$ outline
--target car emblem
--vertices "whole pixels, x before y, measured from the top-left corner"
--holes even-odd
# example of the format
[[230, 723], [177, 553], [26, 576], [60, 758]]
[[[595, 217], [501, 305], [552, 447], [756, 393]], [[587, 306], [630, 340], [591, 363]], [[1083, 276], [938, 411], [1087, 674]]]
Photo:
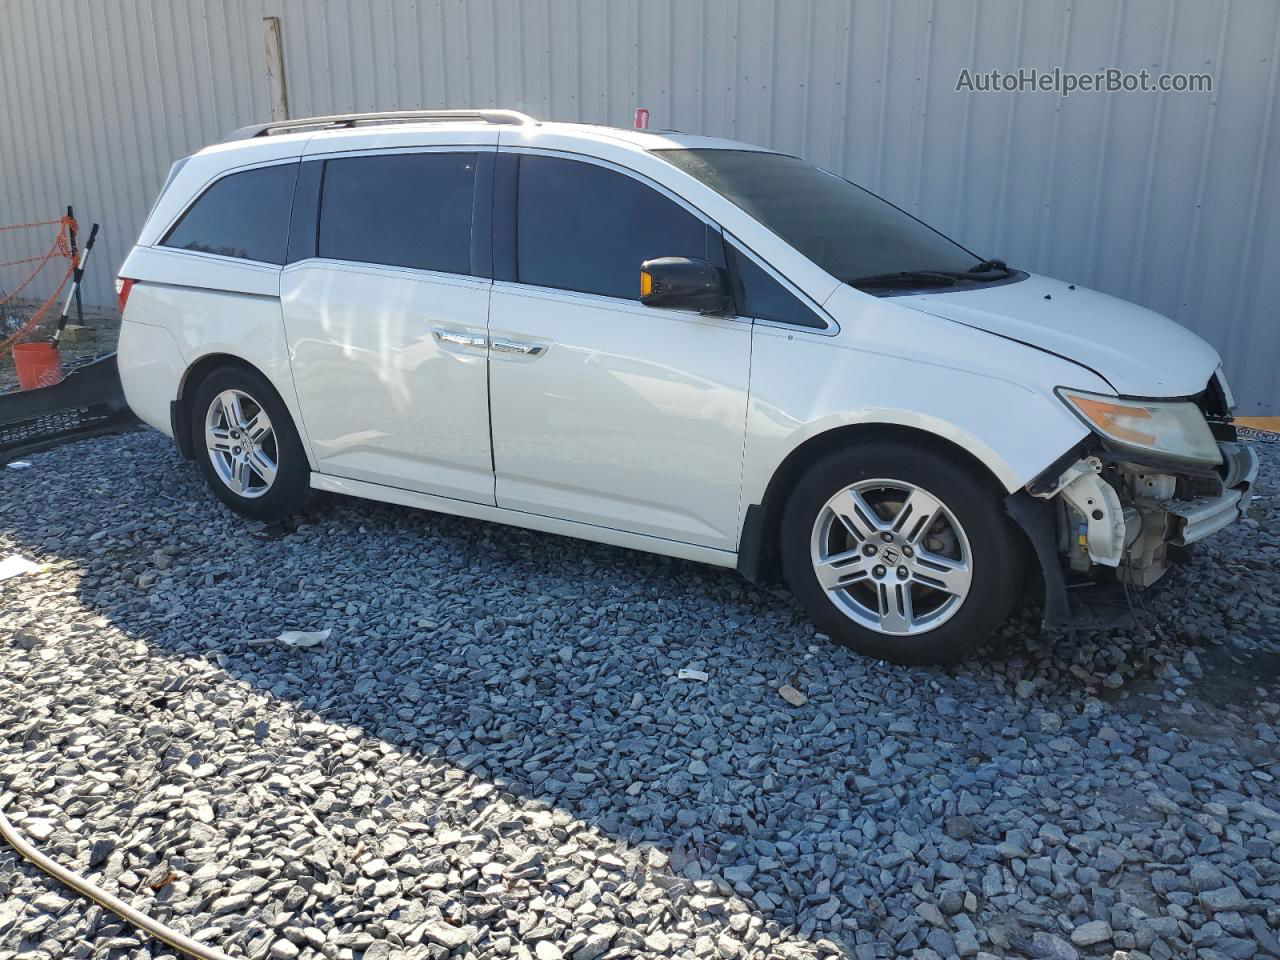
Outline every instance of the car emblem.
[[885, 564], [892, 566], [897, 564], [900, 558], [900, 551], [894, 546], [888, 546], [882, 552], [882, 558]]

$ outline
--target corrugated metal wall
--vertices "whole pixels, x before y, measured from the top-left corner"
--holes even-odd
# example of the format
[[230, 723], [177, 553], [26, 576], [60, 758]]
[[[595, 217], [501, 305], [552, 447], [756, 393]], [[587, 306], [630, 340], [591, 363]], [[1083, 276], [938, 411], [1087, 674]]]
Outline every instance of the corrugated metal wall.
[[[1280, 98], [1280, 4], [1272, 0], [857, 0], [221, 0], [117, 0], [10, 0], [0, 3], [0, 223], [54, 215], [67, 201], [106, 226], [89, 291], [94, 302], [110, 302], [110, 281], [172, 160], [270, 112], [261, 17], [281, 17], [292, 115], [423, 106], [512, 106], [549, 119], [628, 123], [636, 104], [651, 108], [653, 125], [738, 138], [801, 154], [879, 192], [980, 252], [1136, 300], [1173, 317], [1210, 339], [1223, 352], [1244, 413], [1280, 413], [1280, 322]], [[1102, 69], [1208, 72], [1216, 79], [1213, 94], [1146, 94], [956, 93], [958, 72], [1059, 67], [1080, 72]], [[15, 235], [0, 234], [0, 261], [15, 256]]]

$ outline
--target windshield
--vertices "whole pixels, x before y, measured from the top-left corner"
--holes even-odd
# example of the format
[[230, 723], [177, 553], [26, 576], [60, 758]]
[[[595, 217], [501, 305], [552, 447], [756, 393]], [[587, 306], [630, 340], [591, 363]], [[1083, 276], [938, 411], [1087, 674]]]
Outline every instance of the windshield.
[[863, 278], [918, 271], [970, 271], [979, 258], [930, 227], [867, 190], [795, 157], [759, 151], [724, 149], [662, 149], [654, 152], [719, 192], [832, 275], [848, 283]]

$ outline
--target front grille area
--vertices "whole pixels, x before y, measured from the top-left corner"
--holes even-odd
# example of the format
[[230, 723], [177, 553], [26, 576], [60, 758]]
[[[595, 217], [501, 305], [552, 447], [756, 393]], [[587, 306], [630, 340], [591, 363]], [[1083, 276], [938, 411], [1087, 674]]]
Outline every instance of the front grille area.
[[1228, 405], [1225, 392], [1216, 372], [1211, 378], [1205, 390], [1201, 395], [1200, 405], [1206, 416], [1222, 419], [1230, 419], [1231, 414]]
[[1225, 392], [1216, 371], [1204, 390], [1193, 399], [1204, 414], [1214, 438], [1220, 442], [1232, 442], [1237, 440], [1237, 433], [1230, 411]]

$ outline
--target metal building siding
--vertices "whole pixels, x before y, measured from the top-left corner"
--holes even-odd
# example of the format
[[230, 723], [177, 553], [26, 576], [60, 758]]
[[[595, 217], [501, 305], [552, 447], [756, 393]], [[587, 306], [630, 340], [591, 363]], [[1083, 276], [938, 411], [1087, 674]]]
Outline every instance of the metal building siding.
[[[111, 302], [111, 279], [173, 160], [269, 113], [261, 17], [281, 17], [290, 108], [294, 116], [399, 107], [510, 106], [544, 118], [627, 124], [636, 105], [649, 107], [654, 125], [738, 138], [801, 154], [880, 193], [978, 251], [1144, 303], [1201, 333], [1221, 350], [1244, 413], [1279, 413], [1280, 191], [1279, 5], [1272, 0], [856, 0], [189, 0], [125, 0], [113, 5], [67, 0], [9, 0], [0, 7], [0, 222], [54, 215], [68, 201], [106, 225], [88, 289], [91, 301]], [[970, 94], [954, 92], [958, 72], [1058, 66], [1079, 72], [1103, 69], [1208, 72], [1216, 77], [1213, 94]], [[16, 236], [0, 233], [0, 260], [19, 255]]]
[[[9, 0], [0, 4], [0, 224], [56, 217], [71, 202], [86, 229], [91, 219], [104, 224], [87, 275], [86, 298], [89, 303], [113, 304], [115, 271], [129, 250], [172, 162], [268, 111], [260, 9], [255, 3], [171, 3], [166, 0], [128, 0], [115, 5], [75, 0]], [[0, 261], [31, 254], [36, 243], [47, 244], [47, 232], [0, 232]], [[14, 283], [20, 275], [8, 268], [0, 273], [0, 284]]]

